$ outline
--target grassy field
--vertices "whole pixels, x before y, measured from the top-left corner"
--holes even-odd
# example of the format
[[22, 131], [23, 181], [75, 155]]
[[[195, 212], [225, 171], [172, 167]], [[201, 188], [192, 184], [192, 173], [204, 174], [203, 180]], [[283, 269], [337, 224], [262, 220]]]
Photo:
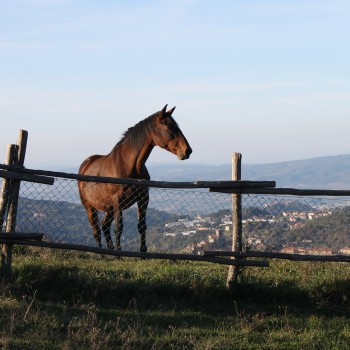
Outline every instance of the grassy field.
[[225, 287], [227, 267], [206, 263], [193, 263], [132, 259], [118, 260], [95, 255], [53, 251], [33, 248], [17, 248], [14, 254], [14, 269], [17, 280], [10, 286], [1, 286], [0, 301], [0, 349], [202, 349], [350, 349], [350, 266], [345, 263], [301, 263], [272, 260], [270, 268], [246, 268], [241, 280], [233, 292], [227, 291]]

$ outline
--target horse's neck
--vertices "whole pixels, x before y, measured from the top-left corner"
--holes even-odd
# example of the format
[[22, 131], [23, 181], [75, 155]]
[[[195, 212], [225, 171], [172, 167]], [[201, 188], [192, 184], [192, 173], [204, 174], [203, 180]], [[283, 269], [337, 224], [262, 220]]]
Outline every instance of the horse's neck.
[[[142, 175], [142, 169], [144, 166], [154, 147], [154, 143], [150, 141], [144, 143], [140, 149], [130, 147], [128, 144], [121, 143], [118, 147], [114, 148], [111, 154], [114, 159], [123, 159], [123, 166], [129, 177], [133, 174], [138, 175]], [[122, 157], [119, 156], [122, 155]]]
[[136, 165], [136, 170], [138, 174], [141, 174], [141, 170], [144, 166], [150, 155], [154, 147], [154, 144], [152, 143], [148, 143], [150, 144], [145, 144], [141, 149], [137, 156]]

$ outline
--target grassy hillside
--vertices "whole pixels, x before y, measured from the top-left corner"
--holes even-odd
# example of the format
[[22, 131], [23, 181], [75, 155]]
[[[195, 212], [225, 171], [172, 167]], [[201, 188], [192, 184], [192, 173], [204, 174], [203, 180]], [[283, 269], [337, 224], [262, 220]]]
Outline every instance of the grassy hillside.
[[347, 349], [350, 342], [350, 266], [345, 264], [297, 263], [273, 260], [269, 269], [253, 268], [246, 269], [236, 289], [230, 293], [225, 288], [227, 267], [205, 263], [189, 263], [165, 261], [148, 261], [136, 259], [117, 260], [96, 255], [92, 255], [25, 248], [16, 248], [14, 259], [15, 282], [10, 286], [2, 286], [0, 296], [0, 348], [5, 349]]

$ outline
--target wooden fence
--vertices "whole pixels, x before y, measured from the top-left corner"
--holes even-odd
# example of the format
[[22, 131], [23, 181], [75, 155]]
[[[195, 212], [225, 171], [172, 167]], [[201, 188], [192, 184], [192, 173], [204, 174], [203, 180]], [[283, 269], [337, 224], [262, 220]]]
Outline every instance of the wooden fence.
[[[12, 245], [26, 245], [58, 249], [73, 250], [122, 257], [135, 257], [149, 259], [163, 259], [201, 261], [230, 265], [227, 283], [227, 287], [232, 287], [236, 281], [242, 266], [254, 266], [265, 267], [269, 266], [268, 261], [260, 259], [272, 258], [311, 261], [333, 261], [350, 262], [350, 256], [318, 256], [262, 252], [244, 252], [242, 244], [242, 212], [241, 195], [248, 194], [293, 195], [302, 196], [350, 196], [350, 191], [338, 190], [304, 190], [284, 188], [275, 188], [276, 184], [274, 181], [247, 181], [241, 180], [241, 156], [238, 152], [233, 154], [232, 165], [232, 181], [226, 181], [167, 182], [129, 179], [121, 179], [71, 174], [61, 172], [27, 169], [23, 166], [28, 133], [20, 130], [19, 140], [16, 145], [9, 145], [5, 164], [0, 164], [0, 175], [3, 179], [0, 201], [0, 242], [2, 246], [2, 277], [7, 281], [11, 280]], [[232, 237], [232, 252], [212, 251], [207, 251], [202, 255], [158, 253], [144, 253], [96, 248], [88, 246], [44, 241], [43, 233], [15, 232], [16, 224], [16, 217], [20, 183], [22, 181], [34, 182], [49, 185], [54, 184], [55, 178], [73, 179], [81, 181], [130, 185], [148, 187], [183, 189], [207, 189], [211, 192], [217, 192], [226, 193], [232, 196], [232, 216], [233, 220]], [[246, 260], [252, 258], [259, 258], [259, 260]]]

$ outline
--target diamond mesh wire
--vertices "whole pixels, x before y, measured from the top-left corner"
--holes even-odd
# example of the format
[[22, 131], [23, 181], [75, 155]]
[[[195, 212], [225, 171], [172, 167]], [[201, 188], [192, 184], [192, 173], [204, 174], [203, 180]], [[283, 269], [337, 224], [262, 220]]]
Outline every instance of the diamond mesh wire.
[[[273, 195], [242, 195], [242, 221], [243, 245], [246, 250], [330, 255], [337, 254], [350, 254], [350, 198], [304, 197]], [[161, 252], [191, 252], [197, 254], [205, 250], [231, 250], [232, 222], [232, 199], [230, 194], [214, 193], [201, 189], [195, 190], [150, 188], [147, 215], [147, 241], [148, 251]], [[21, 185], [16, 226], [16, 232], [44, 233], [44, 239], [56, 242], [65, 242], [93, 246], [97, 244], [85, 209], [80, 200], [77, 180], [56, 178], [54, 185], [50, 186], [22, 181]], [[138, 211], [136, 201], [145, 201], [145, 188], [130, 186], [125, 189], [129, 195], [119, 201], [121, 206], [131, 207], [123, 211], [123, 232], [121, 238], [121, 246], [123, 250], [140, 250], [140, 234], [146, 227], [138, 226]], [[105, 224], [115, 218], [112, 211], [118, 201], [119, 196], [104, 196], [105, 188], [112, 194], [120, 188], [113, 185], [90, 183], [88, 192], [100, 195], [100, 202], [105, 203], [105, 210], [111, 211], [111, 217], [106, 219]], [[111, 227], [111, 240], [116, 244], [115, 230], [117, 225], [114, 220]], [[104, 219], [105, 213], [101, 211], [97, 215], [100, 222]], [[101, 231], [102, 246], [106, 247], [106, 239]]]

